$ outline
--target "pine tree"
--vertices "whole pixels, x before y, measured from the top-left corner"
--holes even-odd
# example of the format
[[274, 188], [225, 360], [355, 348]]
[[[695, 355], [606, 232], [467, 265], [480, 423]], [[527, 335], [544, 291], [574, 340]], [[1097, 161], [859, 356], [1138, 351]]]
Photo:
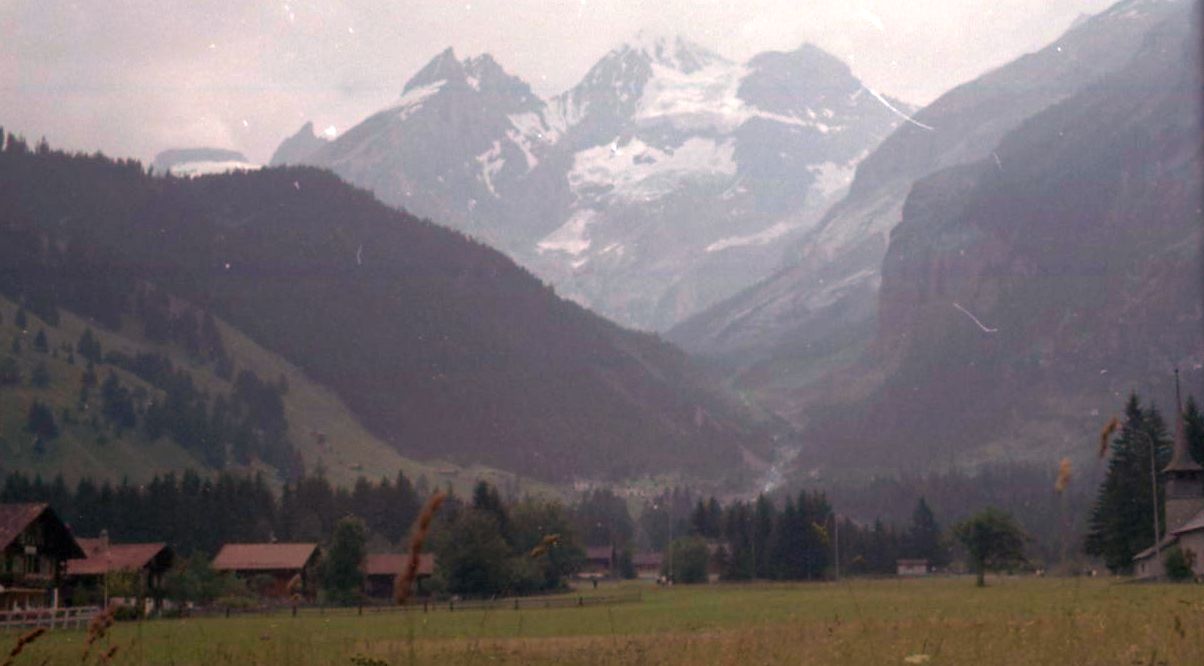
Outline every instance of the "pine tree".
[[35, 366], [31, 374], [30, 382], [32, 387], [39, 388], [44, 388], [50, 385], [51, 379], [47, 365], [44, 361], [39, 361]]
[[47, 336], [44, 329], [39, 329], [39, 330], [35, 337], [33, 344], [33, 349], [38, 352], [43, 353], [49, 353], [49, 344]]
[[16, 361], [13, 357], [10, 356], [0, 359], [0, 385], [16, 385], [20, 383], [22, 379], [20, 368]]
[[948, 564], [948, 555], [947, 550], [942, 542], [942, 531], [924, 497], [920, 497], [912, 516], [912, 523], [907, 535], [907, 548], [909, 557], [928, 560], [931, 566], [940, 567]]
[[1193, 458], [1200, 464], [1204, 464], [1204, 415], [1199, 408], [1193, 396], [1188, 396], [1185, 405], [1183, 414], [1186, 439]]
[[472, 503], [473, 508], [494, 517], [500, 533], [507, 543], [511, 542], [508, 513], [496, 488], [481, 479], [474, 488]]
[[22, 331], [26, 331], [28, 324], [27, 315], [24, 307], [19, 307], [14, 320], [14, 325]]
[[102, 363], [102, 348], [90, 327], [85, 330], [77, 344], [76, 349], [82, 357], [93, 363]]
[[363, 522], [357, 517], [348, 516], [340, 520], [335, 527], [331, 542], [322, 564], [322, 580], [323, 590], [334, 603], [347, 604], [353, 603], [360, 598], [363, 584], [363, 563], [366, 556], [366, 531]]
[[[1085, 549], [1088, 554], [1102, 558], [1112, 572], [1127, 572], [1131, 570], [1134, 555], [1154, 543], [1153, 512], [1156, 505], [1160, 514], [1159, 524], [1165, 529], [1165, 522], [1162, 518], [1164, 484], [1161, 471], [1169, 461], [1171, 449], [1165, 425], [1159, 413], [1153, 406], [1143, 409], [1137, 396], [1133, 393], [1126, 404], [1125, 417], [1120, 436], [1112, 443], [1108, 473], [1101, 485], [1090, 517]], [[1155, 459], [1152, 464], [1157, 471], [1157, 499], [1153, 497], [1151, 485], [1151, 445]]]
[[754, 507], [752, 535], [752, 546], [754, 561], [754, 577], [760, 579], [772, 578], [774, 570], [772, 545], [773, 533], [773, 527], [776, 521], [775, 509], [772, 503], [765, 495], [761, 494], [757, 498]]
[[44, 440], [51, 440], [58, 436], [59, 430], [52, 411], [49, 407], [38, 401], [33, 401], [28, 412], [26, 430]]

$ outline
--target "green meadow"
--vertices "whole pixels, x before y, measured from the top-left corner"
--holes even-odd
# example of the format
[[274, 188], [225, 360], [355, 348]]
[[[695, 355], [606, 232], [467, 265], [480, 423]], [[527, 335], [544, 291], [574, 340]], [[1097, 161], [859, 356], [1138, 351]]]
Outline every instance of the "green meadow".
[[[1187, 585], [1135, 585], [1111, 579], [994, 578], [986, 588], [977, 589], [970, 578], [939, 578], [923, 580], [863, 580], [802, 584], [715, 585], [664, 589], [644, 583], [621, 584], [619, 588], [639, 587], [641, 600], [621, 604], [560, 608], [500, 609], [391, 613], [357, 615], [355, 609], [275, 615], [120, 623], [91, 651], [95, 654], [117, 645], [112, 664], [239, 665], [278, 664], [528, 664], [535, 663], [750, 664], [1204, 664], [1204, 588]], [[13, 664], [81, 664], [87, 636], [83, 631], [61, 631], [46, 635], [26, 648]], [[18, 636], [0, 634], [0, 655], [6, 655]], [[598, 593], [617, 591], [605, 585]]]

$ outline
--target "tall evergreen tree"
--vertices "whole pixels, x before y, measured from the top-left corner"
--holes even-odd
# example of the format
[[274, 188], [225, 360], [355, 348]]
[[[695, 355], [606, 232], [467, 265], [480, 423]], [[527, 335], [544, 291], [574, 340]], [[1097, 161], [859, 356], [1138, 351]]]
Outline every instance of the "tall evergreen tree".
[[767, 579], [773, 577], [773, 553], [772, 546], [775, 517], [775, 509], [772, 502], [762, 493], [755, 501], [753, 515], [752, 544], [754, 563], [754, 577], [760, 579]]
[[930, 565], [938, 567], [946, 565], [948, 561], [948, 553], [942, 540], [942, 531], [933, 514], [925, 498], [921, 497], [918, 501], [914, 511], [910, 528], [907, 535], [907, 555], [914, 558], [927, 559]]
[[[1153, 406], [1144, 409], [1134, 393], [1126, 404], [1125, 417], [1120, 436], [1112, 442], [1108, 472], [1098, 491], [1096, 502], [1091, 513], [1085, 547], [1087, 554], [1102, 558], [1112, 572], [1129, 572], [1132, 567], [1134, 555], [1154, 543], [1154, 511], [1157, 506], [1160, 526], [1165, 533], [1165, 523], [1163, 510], [1164, 482], [1161, 470], [1168, 464], [1171, 453], [1171, 444], [1162, 417]], [[1152, 466], [1157, 484], [1157, 497], [1152, 486]]]
[[39, 330], [35, 337], [33, 344], [33, 349], [38, 352], [43, 353], [49, 353], [49, 341], [44, 329], [39, 329]]
[[50, 385], [51, 381], [50, 373], [45, 361], [39, 361], [35, 366], [31, 373], [30, 382], [32, 387], [39, 388], [44, 388]]
[[338, 521], [322, 564], [322, 585], [325, 592], [332, 601], [341, 604], [351, 604], [360, 598], [363, 585], [363, 565], [366, 555], [366, 532], [364, 524], [358, 517], [348, 516]]
[[59, 430], [51, 408], [40, 402], [35, 400], [28, 411], [26, 429], [43, 440], [52, 440], [58, 436]]
[[12, 356], [7, 356], [0, 360], [0, 386], [7, 385], [15, 385], [20, 383], [22, 378], [20, 368], [16, 360]]
[[1204, 413], [1202, 413], [1193, 396], [1188, 396], [1185, 404], [1183, 413], [1186, 438], [1190, 452], [1197, 463], [1204, 464]]

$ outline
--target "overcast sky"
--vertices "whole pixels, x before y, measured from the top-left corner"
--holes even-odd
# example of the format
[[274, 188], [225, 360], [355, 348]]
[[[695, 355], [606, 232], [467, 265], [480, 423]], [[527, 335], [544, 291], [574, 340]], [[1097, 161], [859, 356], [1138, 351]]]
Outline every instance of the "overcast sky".
[[641, 30], [681, 34], [738, 61], [765, 50], [791, 50], [809, 41], [843, 58], [870, 87], [919, 105], [930, 101], [949, 88], [1053, 40], [1080, 14], [1102, 11], [1112, 0], [579, 0], [87, 0], [0, 0], [0, 125], [33, 139], [45, 135], [53, 145], [145, 159], [168, 147], [208, 146], [241, 149], [252, 161], [266, 161], [277, 144], [306, 120], [341, 131], [394, 99], [408, 78], [444, 47], [453, 46], [461, 57], [487, 52], [542, 94], [554, 94], [574, 84], [597, 59]]

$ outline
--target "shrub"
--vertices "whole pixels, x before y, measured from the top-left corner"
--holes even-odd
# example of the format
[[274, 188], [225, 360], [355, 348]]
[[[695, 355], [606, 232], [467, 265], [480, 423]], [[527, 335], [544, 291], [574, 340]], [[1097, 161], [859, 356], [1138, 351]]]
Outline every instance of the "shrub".
[[1168, 552], [1164, 561], [1166, 573], [1169, 579], [1173, 581], [1182, 581], [1191, 580], [1194, 576], [1193, 567], [1195, 556], [1192, 551], [1176, 546]]
[[663, 567], [663, 573], [670, 574], [674, 582], [688, 584], [707, 582], [708, 570], [709, 554], [706, 542], [698, 537], [688, 537], [675, 540], [670, 545], [668, 556]]

